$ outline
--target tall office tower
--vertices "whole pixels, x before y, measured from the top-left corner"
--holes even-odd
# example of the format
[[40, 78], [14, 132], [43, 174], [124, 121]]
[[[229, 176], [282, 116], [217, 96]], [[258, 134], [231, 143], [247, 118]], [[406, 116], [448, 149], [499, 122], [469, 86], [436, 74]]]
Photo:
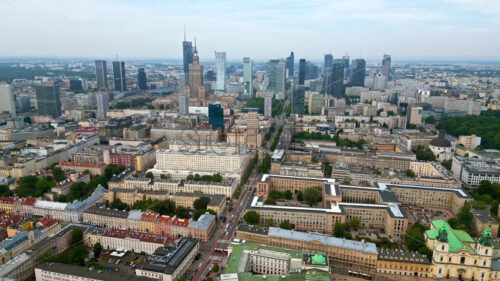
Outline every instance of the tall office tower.
[[70, 87], [70, 91], [79, 91], [83, 90], [82, 83], [82, 81], [77, 79], [70, 79], [69, 81]]
[[208, 109], [209, 117], [209, 124], [213, 127], [211, 128], [216, 130], [219, 129], [223, 130], [224, 128], [224, 117], [223, 110], [220, 104], [210, 104]]
[[12, 118], [16, 118], [16, 112], [15, 99], [13, 89], [11, 85], [7, 84], [0, 84], [0, 112], [9, 112]]
[[298, 80], [299, 85], [304, 85], [305, 78], [306, 74], [306, 60], [304, 59], [300, 59], [299, 62], [299, 73], [298, 77], [299, 81]]
[[320, 75], [320, 70], [319, 66], [318, 66], [313, 63], [309, 61], [306, 61], [306, 67], [305, 76], [305, 80], [317, 79]]
[[285, 92], [286, 88], [285, 81], [285, 76], [286, 72], [285, 67], [286, 64], [284, 60], [280, 59], [269, 60], [267, 66], [266, 75], [268, 76], [269, 80], [268, 86], [268, 90], [273, 91], [277, 94], [277, 99], [283, 99]]
[[266, 95], [264, 98], [264, 115], [267, 117], [271, 117], [272, 115], [272, 103], [273, 95]]
[[388, 77], [390, 76], [391, 60], [391, 59], [390, 55], [384, 54], [382, 62], [382, 66], [381, 71], [382, 75]]
[[304, 112], [305, 91], [305, 86], [301, 85], [300, 85], [293, 90], [292, 109], [292, 113], [297, 114], [303, 114]]
[[246, 143], [248, 147], [260, 147], [258, 139], [259, 139], [258, 133], [259, 131], [259, 127], [258, 112], [248, 112], [247, 117], [247, 122], [246, 120], [247, 126]]
[[186, 37], [184, 34], [184, 40], [182, 44], [183, 46], [183, 59], [184, 79], [184, 85], [188, 85], [189, 83], [189, 65], [193, 63], [193, 47], [192, 42], [188, 41], [186, 41]]
[[96, 79], [97, 85], [98, 90], [107, 90], [107, 72], [106, 61], [104, 60], [95, 60], [96, 75]]
[[179, 96], [179, 114], [183, 116], [188, 115], [189, 115], [189, 97], [183, 93], [182, 92]]
[[225, 81], [226, 75], [226, 53], [224, 52], [219, 52], [215, 51], [216, 67], [217, 72], [216, 81], [216, 90], [219, 91], [225, 91], [226, 89], [226, 85]]
[[54, 118], [61, 116], [61, 107], [59, 87], [58, 85], [36, 85], [35, 87], [37, 103], [38, 107], [38, 111], [40, 115], [48, 115]]
[[384, 91], [387, 87], [387, 83], [388, 77], [383, 75], [382, 73], [376, 73], [378, 74], [374, 77], [373, 78], [373, 90], [382, 91]]
[[139, 68], [138, 71], [138, 85], [139, 89], [144, 90], [148, 89], [147, 84], [147, 77], [144, 68]]
[[17, 109], [21, 112], [26, 112], [30, 111], [31, 107], [31, 103], [30, 98], [29, 96], [18, 96], [20, 95], [16, 96], [16, 105]]
[[364, 83], [366, 68], [366, 63], [364, 59], [355, 59], [352, 61], [351, 70], [351, 79], [350, 84], [351, 86], [355, 86], [364, 87]]
[[290, 56], [286, 58], [286, 63], [287, 77], [293, 77], [294, 75], [294, 53], [293, 50], [290, 54]]
[[[329, 97], [333, 96], [333, 68], [328, 68], [326, 68], [324, 72], [323, 79], [323, 88], [322, 92], [328, 96]], [[332, 62], [332, 67], [333, 67], [333, 63]]]
[[419, 106], [409, 106], [407, 109], [407, 124], [422, 124], [423, 110], [423, 108]]
[[193, 62], [189, 66], [189, 84], [184, 89], [184, 93], [191, 98], [195, 98], [201, 101], [205, 101], [206, 89], [203, 83], [203, 66], [199, 62], [199, 58], [196, 46], [195, 45], [193, 55]]
[[126, 89], [125, 68], [125, 63], [120, 61], [113, 61], [113, 74], [114, 90], [117, 91], [125, 91]]
[[97, 93], [96, 95], [97, 109], [97, 113], [96, 115], [97, 119], [101, 120], [105, 120], [107, 116], [107, 113], [109, 109], [109, 94], [105, 92], [101, 92], [103, 93]]
[[344, 60], [344, 68], [349, 68], [350, 62], [350, 57], [346, 55], [345, 57], [344, 55], [342, 59]]
[[250, 58], [246, 57], [244, 58], [243, 59], [243, 88], [244, 86], [243, 93], [246, 99], [247, 98], [253, 98], [254, 96], [253, 92], [252, 77], [252, 62]]
[[324, 69], [332, 68], [333, 64], [333, 55], [331, 54], [325, 54], [324, 57]]
[[342, 59], [335, 59], [333, 62], [332, 72], [332, 76], [331, 87], [332, 85], [331, 95], [335, 98], [342, 98], [345, 96], [344, 77], [344, 60]]

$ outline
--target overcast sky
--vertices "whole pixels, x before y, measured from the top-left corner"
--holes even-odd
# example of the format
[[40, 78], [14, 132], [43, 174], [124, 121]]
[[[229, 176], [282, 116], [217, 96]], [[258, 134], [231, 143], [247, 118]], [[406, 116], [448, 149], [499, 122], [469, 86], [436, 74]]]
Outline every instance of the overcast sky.
[[224, 0], [180, 1], [162, 0], [0, 0], [0, 56], [81, 56], [93, 58], [111, 58], [117, 55], [122, 58], [182, 58], [183, 28], [186, 24], [188, 41], [196, 38], [201, 59], [213, 58], [215, 50], [227, 52], [228, 59], [240, 59], [244, 56], [260, 59], [284, 57], [293, 49], [296, 58], [321, 59], [323, 54], [331, 52], [336, 57], [348, 54], [353, 58], [380, 59], [384, 53], [392, 54], [393, 60], [412, 58], [452, 58], [471, 59], [500, 58], [500, 0], [494, 0], [324, 0]]

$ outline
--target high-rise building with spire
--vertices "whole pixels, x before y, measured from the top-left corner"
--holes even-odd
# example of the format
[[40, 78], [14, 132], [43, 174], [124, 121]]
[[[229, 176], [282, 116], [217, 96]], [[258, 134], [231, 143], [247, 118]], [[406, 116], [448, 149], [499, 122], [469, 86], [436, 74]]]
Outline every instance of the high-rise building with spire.
[[216, 79], [216, 90], [219, 91], [225, 91], [226, 89], [226, 85], [225, 81], [226, 75], [226, 53], [224, 52], [219, 52], [215, 51], [216, 65], [217, 74]]
[[182, 46], [183, 44], [183, 60], [184, 80], [184, 85], [188, 85], [189, 83], [189, 65], [193, 63], [193, 46], [191, 41], [186, 41], [186, 33], [184, 29], [184, 40]]
[[195, 98], [201, 101], [205, 101], [206, 92], [206, 88], [203, 82], [203, 66], [199, 62], [199, 58], [197, 48], [195, 43], [193, 55], [193, 62], [189, 66], [189, 83], [184, 89], [185, 94], [191, 98]]

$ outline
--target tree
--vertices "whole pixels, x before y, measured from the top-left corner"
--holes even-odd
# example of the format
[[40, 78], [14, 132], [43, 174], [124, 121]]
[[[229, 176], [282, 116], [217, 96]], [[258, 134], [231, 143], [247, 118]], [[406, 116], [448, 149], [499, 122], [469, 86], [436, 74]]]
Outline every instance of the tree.
[[39, 263], [48, 262], [52, 262], [56, 261], [56, 257], [54, 256], [49, 252], [45, 252], [37, 258], [37, 262]]
[[287, 190], [283, 192], [283, 195], [284, 199], [288, 200], [292, 200], [293, 199], [293, 195], [291, 191], [289, 190]]
[[258, 168], [259, 173], [266, 173], [270, 170], [271, 164], [271, 156], [268, 154], [266, 154], [263, 159], [261, 163]]
[[452, 164], [452, 160], [451, 159], [449, 160], [445, 160], [441, 162], [441, 165], [447, 169], [447, 170], [451, 171]]
[[282, 222], [279, 227], [283, 229], [285, 229], [290, 230], [294, 228], [292, 224], [288, 221], [290, 220], [286, 220]]
[[206, 209], [210, 201], [210, 198], [206, 197], [201, 197], [197, 199], [193, 202], [193, 207], [195, 210]]
[[429, 161], [434, 161], [436, 160], [435, 156], [432, 151], [428, 148], [423, 147], [425, 146], [419, 145], [412, 151], [415, 153], [418, 160]]
[[96, 242], [98, 243], [94, 244], [93, 251], [94, 255], [94, 259], [98, 259], [103, 249], [103, 248], [100, 242]]
[[276, 200], [274, 198], [270, 197], [268, 197], [264, 202], [264, 204], [269, 205], [276, 205]]
[[434, 116], [433, 115], [429, 115], [424, 121], [426, 122], [424, 123], [431, 124], [435, 124], [436, 122], [436, 120]]
[[168, 200], [165, 200], [158, 202], [151, 207], [150, 208], [151, 210], [156, 212], [162, 215], [167, 215], [172, 216], [176, 213], [176, 209], [175, 202], [171, 200], [167, 199]]
[[220, 269], [218, 264], [215, 264], [213, 268], [213, 272], [215, 273], [219, 272]]
[[180, 218], [187, 219], [189, 216], [190, 211], [191, 213], [191, 209], [181, 206], [177, 206], [175, 212], [176, 216]]
[[303, 194], [303, 198], [306, 203], [310, 206], [312, 206], [318, 202], [321, 201], [322, 197], [320, 188], [318, 187], [311, 187], [304, 190]]
[[32, 124], [32, 118], [31, 120], [30, 116], [26, 116], [25, 118], [24, 116], [24, 123], [31, 124]]
[[105, 169], [105, 175], [108, 180], [112, 178], [114, 176], [112, 175], [117, 175], [121, 173], [121, 172], [125, 170], [125, 167], [123, 166], [118, 166], [114, 164], [109, 164]]
[[186, 277], [184, 276], [182, 276], [178, 278], [177, 281], [186, 281]]
[[413, 170], [409, 169], [408, 168], [405, 172], [407, 177], [414, 178], [415, 176], [415, 172]]
[[356, 228], [360, 226], [361, 224], [361, 220], [359, 218], [355, 217], [351, 219], [350, 226], [354, 228]]
[[212, 181], [215, 182], [220, 182], [222, 181], [222, 177], [220, 173], [216, 173], [212, 175]]
[[72, 231], [71, 236], [71, 245], [74, 245], [79, 243], [83, 241], [83, 233], [82, 229], [78, 228], [74, 228]]
[[269, 227], [274, 226], [274, 220], [272, 218], [268, 218], [267, 220], [266, 218], [266, 225]]
[[334, 226], [333, 236], [336, 237], [340, 238], [344, 238], [346, 235], [346, 224], [340, 222], [336, 222]]
[[342, 184], [345, 185], [350, 185], [352, 180], [350, 177], [347, 177], [343, 179]]
[[52, 171], [52, 176], [54, 177], [55, 181], [60, 182], [66, 179], [66, 176], [60, 167], [55, 167], [55, 166], [51, 169]]
[[301, 191], [299, 191], [297, 195], [297, 200], [301, 202], [303, 201], [303, 192]]
[[146, 178], [151, 178], [149, 179], [154, 180], [154, 176], [152, 172], [147, 172], [145, 175]]
[[258, 225], [260, 221], [260, 216], [257, 212], [253, 211], [249, 211], [245, 213], [244, 217], [243, 217], [246, 223], [253, 225]]

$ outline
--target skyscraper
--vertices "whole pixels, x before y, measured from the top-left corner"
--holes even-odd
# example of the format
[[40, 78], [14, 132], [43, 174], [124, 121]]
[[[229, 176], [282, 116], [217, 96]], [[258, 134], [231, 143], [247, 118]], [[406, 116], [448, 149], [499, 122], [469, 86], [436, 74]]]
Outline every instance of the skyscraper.
[[224, 117], [223, 110], [220, 104], [210, 104], [208, 109], [209, 115], [209, 124], [213, 127], [211, 128], [216, 130], [219, 129], [223, 130], [224, 128]]
[[260, 147], [259, 142], [259, 135], [258, 137], [259, 127], [258, 112], [248, 112], [247, 117], [246, 124], [247, 122], [247, 133], [246, 138], [247, 146], [250, 147]]
[[293, 90], [292, 103], [292, 113], [297, 114], [303, 114], [304, 112], [305, 89], [303, 85], [300, 85]]
[[107, 90], [107, 72], [106, 61], [104, 60], [95, 60], [96, 75], [96, 79], [97, 85], [98, 90]]
[[216, 81], [216, 90], [219, 91], [225, 91], [226, 89], [226, 85], [225, 81], [226, 75], [226, 53], [224, 52], [219, 52], [215, 51], [216, 67], [217, 72]]
[[331, 94], [329, 94], [335, 98], [342, 98], [345, 96], [344, 79], [344, 60], [342, 59], [336, 59], [333, 61], [332, 74], [332, 78], [331, 85], [332, 87]]
[[272, 103], [273, 95], [266, 95], [264, 98], [264, 116], [269, 117], [271, 117], [272, 113]]
[[331, 68], [332, 68], [333, 64], [333, 55], [331, 54], [325, 54], [324, 57], [324, 69]]
[[366, 68], [366, 63], [364, 59], [355, 59], [352, 61], [351, 72], [351, 79], [350, 84], [351, 86], [355, 86], [364, 87], [364, 83]]
[[293, 77], [294, 75], [294, 53], [293, 50], [290, 54], [290, 56], [286, 58], [286, 65], [287, 77]]
[[182, 92], [179, 96], [179, 114], [183, 116], [188, 115], [189, 113], [189, 97], [183, 93]]
[[193, 47], [192, 42], [188, 41], [186, 41], [186, 37], [184, 33], [183, 50], [183, 59], [184, 79], [184, 85], [188, 85], [189, 83], [189, 65], [193, 63]]
[[388, 77], [390, 76], [391, 60], [391, 59], [390, 55], [386, 54], [384, 54], [382, 62], [382, 66], [381, 71], [382, 75]]
[[203, 83], [203, 66], [199, 62], [199, 58], [196, 46], [195, 45], [193, 55], [193, 62], [189, 66], [189, 85], [184, 87], [184, 93], [190, 97], [198, 99], [201, 101], [205, 101], [206, 89]]
[[16, 118], [16, 112], [15, 99], [13, 89], [11, 85], [7, 84], [0, 84], [0, 112], [9, 112], [12, 118]]
[[344, 68], [349, 68], [350, 61], [350, 57], [348, 55], [344, 55], [342, 59], [344, 60]]
[[147, 84], [147, 77], [144, 68], [139, 68], [138, 71], [138, 85], [139, 89], [144, 90], [148, 89]]
[[306, 74], [306, 60], [304, 59], [300, 59], [299, 62], [299, 71], [298, 80], [299, 85], [304, 85], [305, 78]]
[[253, 93], [252, 76], [252, 62], [250, 58], [246, 57], [244, 58], [243, 59], [243, 88], [244, 86], [243, 93], [246, 99], [247, 98], [252, 98], [254, 97]]
[[96, 94], [97, 109], [97, 113], [96, 115], [97, 119], [101, 120], [105, 120], [107, 115], [107, 111], [109, 110], [109, 94], [105, 92], [101, 92]]
[[266, 75], [268, 76], [269, 80], [268, 86], [268, 90], [273, 91], [277, 94], [277, 99], [283, 99], [285, 92], [286, 88], [285, 81], [285, 72], [286, 72], [285, 68], [286, 62], [282, 59], [273, 59], [268, 62], [267, 66]]
[[40, 115], [48, 115], [54, 118], [61, 116], [61, 107], [59, 86], [55, 84], [53, 85], [36, 85], [35, 87], [37, 103], [38, 107], [38, 111]]
[[125, 67], [125, 63], [121, 61], [113, 61], [113, 74], [114, 90], [117, 91], [125, 91], [126, 89]]

